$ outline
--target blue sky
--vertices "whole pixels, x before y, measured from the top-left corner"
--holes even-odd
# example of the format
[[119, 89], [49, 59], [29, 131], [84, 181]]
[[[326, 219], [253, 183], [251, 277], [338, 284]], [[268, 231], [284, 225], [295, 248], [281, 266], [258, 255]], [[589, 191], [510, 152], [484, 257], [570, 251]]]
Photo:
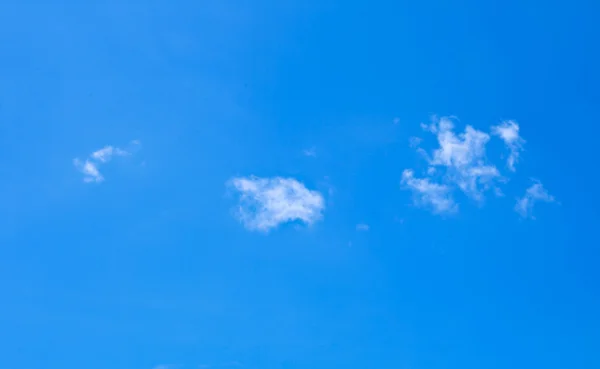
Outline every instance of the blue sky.
[[399, 2], [317, 1], [15, 1], [0, 3], [0, 367], [8, 369], [180, 369], [363, 368], [418, 369], [599, 368], [600, 306], [598, 233], [597, 154], [600, 50], [594, 45], [600, 34], [595, 16], [600, 9], [593, 1], [440, 1]]

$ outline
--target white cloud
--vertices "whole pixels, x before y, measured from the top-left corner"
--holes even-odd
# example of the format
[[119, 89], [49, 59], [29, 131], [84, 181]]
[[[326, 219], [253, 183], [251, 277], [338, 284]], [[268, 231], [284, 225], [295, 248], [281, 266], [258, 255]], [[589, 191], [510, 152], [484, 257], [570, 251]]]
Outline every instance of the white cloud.
[[[105, 180], [99, 170], [99, 166], [107, 163], [115, 156], [126, 156], [132, 154], [126, 150], [108, 145], [91, 153], [87, 159], [83, 161], [78, 158], [76, 158], [72, 161], [77, 169], [84, 174], [83, 182], [90, 183], [94, 182], [99, 183]], [[135, 147], [140, 145], [140, 140], [135, 140], [130, 143]]]
[[[434, 116], [430, 124], [421, 123], [422, 129], [436, 136], [439, 147], [431, 151], [427, 151], [420, 145], [422, 141], [411, 138], [410, 145], [424, 158], [428, 165], [423, 171], [423, 178], [417, 178], [411, 169], [405, 170], [402, 176], [402, 183], [413, 192], [415, 203], [429, 207], [436, 213], [456, 211], [458, 207], [454, 202], [452, 196], [453, 192], [458, 189], [470, 198], [479, 202], [483, 201], [485, 192], [490, 191], [497, 197], [505, 196], [499, 185], [507, 181], [506, 177], [502, 176], [496, 165], [488, 161], [486, 154], [486, 147], [492, 135], [498, 136], [511, 151], [506, 164], [509, 170], [513, 172], [522, 152], [525, 141], [519, 134], [519, 126], [515, 121], [507, 120], [496, 126], [492, 126], [489, 134], [467, 125], [462, 133], [455, 133], [454, 128], [455, 117], [444, 117], [438, 118]], [[554, 202], [554, 198], [545, 191], [541, 183], [536, 182], [517, 203], [515, 209], [524, 217], [530, 216], [533, 205], [536, 201]]]
[[536, 202], [540, 202], [539, 201], [551, 203], [556, 201], [554, 197], [548, 193], [548, 192], [543, 186], [541, 182], [534, 180], [534, 182], [526, 191], [523, 197], [518, 199], [515, 207], [515, 211], [520, 215], [525, 218], [530, 218], [535, 219], [533, 216], [533, 208]]
[[120, 156], [126, 156], [130, 153], [122, 149], [111, 146], [105, 146], [105, 147], [94, 152], [91, 155], [92, 158], [103, 163], [110, 161], [113, 155]]
[[[437, 127], [435, 123], [428, 124], [424, 123], [421, 123], [420, 126], [422, 130], [432, 133], [437, 133]], [[434, 117], [433, 119], [435, 120], [436, 118]]]
[[477, 130], [470, 126], [466, 126], [464, 133], [457, 135], [453, 132], [454, 124], [448, 117], [443, 117], [426, 128], [430, 131], [435, 133], [440, 147], [433, 152], [433, 156], [430, 160], [430, 165], [437, 166], [443, 166], [447, 168], [446, 177], [449, 181], [453, 182], [467, 195], [476, 200], [482, 200], [482, 192], [490, 188], [494, 179], [501, 175], [496, 167], [486, 162], [485, 147], [490, 138], [488, 134]]
[[[410, 145], [426, 160], [428, 165], [425, 177], [416, 179], [412, 170], [404, 171], [402, 181], [406, 187], [412, 190], [415, 197], [415, 202], [430, 207], [435, 213], [455, 212], [458, 208], [451, 195], [455, 189], [459, 189], [468, 197], [479, 202], [483, 201], [485, 191], [492, 190], [496, 191], [496, 184], [503, 179], [495, 165], [487, 161], [486, 146], [490, 139], [490, 135], [467, 125], [462, 133], [455, 133], [454, 128], [455, 117], [444, 117], [438, 118], [434, 116], [429, 124], [421, 123], [422, 129], [436, 136], [439, 147], [430, 152], [421, 147], [421, 140], [411, 138]], [[440, 184], [432, 179], [439, 178]]]
[[519, 125], [515, 121], [509, 120], [501, 123], [500, 125], [492, 127], [492, 134], [499, 136], [510, 150], [510, 154], [507, 160], [507, 166], [511, 171], [515, 172], [515, 164], [517, 163], [525, 141], [519, 134]]
[[356, 225], [356, 230], [359, 231], [368, 231], [370, 228], [368, 224], [361, 223]]
[[433, 183], [427, 178], [422, 179], [414, 177], [414, 172], [408, 169], [403, 171], [401, 183], [413, 192], [413, 197], [415, 205], [425, 207], [430, 209], [435, 213], [439, 214], [456, 212], [459, 208], [452, 198], [451, 189], [449, 186], [441, 184]]
[[76, 168], [84, 174], [84, 182], [88, 183], [93, 182], [98, 182], [96, 183], [103, 182], [104, 178], [98, 169], [97, 165], [92, 162], [88, 160], [84, 162], [76, 158], [73, 162]]
[[232, 178], [228, 184], [240, 194], [240, 202], [237, 215], [247, 229], [266, 232], [284, 223], [298, 221], [311, 225], [322, 218], [322, 213], [325, 207], [323, 196], [317, 191], [309, 190], [301, 183], [295, 179], [278, 177], [262, 178], [253, 176]]

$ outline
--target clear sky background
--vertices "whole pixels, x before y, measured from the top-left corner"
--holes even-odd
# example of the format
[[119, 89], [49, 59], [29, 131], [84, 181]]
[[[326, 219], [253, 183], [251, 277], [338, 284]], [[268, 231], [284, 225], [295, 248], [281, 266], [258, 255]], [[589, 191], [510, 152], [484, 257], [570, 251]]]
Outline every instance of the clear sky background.
[[318, 0], [290, 1], [4, 1], [0, 2], [0, 363], [2, 369], [330, 369], [334, 368], [445, 369], [598, 368], [600, 340], [598, 141], [600, 5], [593, 1], [364, 1]]

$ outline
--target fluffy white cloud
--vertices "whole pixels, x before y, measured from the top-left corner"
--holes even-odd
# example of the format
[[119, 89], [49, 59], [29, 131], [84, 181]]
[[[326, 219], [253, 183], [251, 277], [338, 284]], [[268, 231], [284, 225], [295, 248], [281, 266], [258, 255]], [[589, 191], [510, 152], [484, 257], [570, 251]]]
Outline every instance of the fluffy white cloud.
[[[417, 178], [411, 169], [405, 170], [402, 175], [402, 184], [413, 192], [414, 203], [429, 208], [436, 213], [455, 212], [458, 208], [452, 196], [454, 190], [460, 190], [468, 197], [477, 201], [483, 201], [485, 191], [491, 190], [497, 198], [505, 196], [499, 185], [507, 180], [502, 176], [496, 166], [488, 161], [486, 154], [486, 146], [490, 139], [490, 134], [478, 130], [468, 125], [463, 132], [458, 134], [454, 132], [455, 117], [433, 117], [432, 122], [428, 124], [421, 123], [422, 129], [436, 136], [439, 147], [430, 152], [420, 146], [421, 141], [411, 137], [410, 144], [426, 161], [428, 165], [423, 178]], [[519, 126], [515, 121], [507, 120], [496, 126], [491, 127], [491, 134], [500, 138], [511, 152], [506, 163], [509, 170], [513, 172], [522, 152], [525, 141], [519, 134]], [[538, 180], [527, 189], [525, 195], [518, 199], [515, 209], [522, 217], [531, 217], [533, 207], [536, 202], [555, 202], [554, 198], [547, 192]]]
[[510, 151], [507, 161], [507, 166], [511, 171], [515, 172], [515, 165], [519, 158], [521, 150], [522, 152], [525, 141], [519, 134], [519, 125], [515, 121], [509, 120], [501, 123], [500, 125], [492, 127], [492, 134], [493, 134], [501, 138]]
[[[73, 161], [74, 166], [84, 175], [83, 181], [87, 183], [99, 183], [104, 181], [104, 177], [99, 170], [99, 166], [107, 163], [115, 156], [126, 156], [131, 154], [131, 152], [117, 147], [110, 146], [106, 146], [91, 153], [87, 160], [81, 160], [76, 157]], [[135, 140], [131, 142], [131, 148], [135, 149], [141, 144], [139, 140]]]
[[551, 203], [556, 201], [554, 197], [548, 193], [548, 191], [543, 187], [542, 183], [538, 181], [534, 181], [534, 182], [526, 191], [523, 197], [518, 199], [515, 207], [515, 211], [520, 215], [525, 218], [530, 218], [534, 219], [533, 214], [533, 208], [535, 203], [540, 201], [545, 202]]
[[458, 206], [454, 201], [451, 193], [451, 189], [449, 186], [441, 184], [433, 183], [427, 178], [415, 178], [413, 170], [404, 170], [401, 183], [413, 192], [413, 198], [415, 205], [425, 207], [430, 209], [435, 213], [439, 214], [446, 213], [452, 213], [458, 211]]
[[440, 147], [434, 151], [429, 165], [446, 167], [446, 178], [457, 185], [465, 194], [474, 199], [481, 200], [483, 191], [491, 187], [493, 180], [501, 175], [496, 167], [486, 162], [485, 147], [490, 138], [488, 134], [477, 130], [470, 126], [466, 126], [465, 132], [458, 135], [453, 132], [454, 124], [449, 118], [443, 117], [425, 128], [437, 135], [437, 139]]
[[321, 219], [325, 205], [323, 196], [319, 192], [307, 189], [303, 184], [295, 179], [278, 177], [268, 178], [251, 177], [236, 177], [229, 181], [229, 185], [238, 192], [240, 202], [237, 211], [237, 216], [247, 229], [252, 230], [267, 232], [283, 223], [298, 221], [310, 225]]
[[[412, 170], [404, 171], [402, 181], [408, 189], [412, 190], [417, 203], [428, 206], [436, 213], [454, 212], [458, 208], [451, 195], [457, 189], [473, 200], [480, 202], [484, 200], [484, 193], [489, 190], [493, 190], [497, 195], [502, 192], [496, 186], [504, 180], [496, 166], [488, 161], [486, 154], [486, 146], [490, 140], [489, 134], [467, 125], [463, 132], [455, 133], [454, 117], [433, 117], [431, 123], [427, 124], [422, 123], [420, 128], [436, 136], [438, 147], [429, 152], [420, 146], [421, 141], [411, 139], [410, 144], [426, 161], [428, 165], [425, 176], [421, 178], [416, 178]], [[520, 138], [511, 137], [508, 132], [503, 132], [517, 150], [521, 144]], [[512, 128], [507, 122], [507, 128]], [[494, 132], [501, 129], [496, 127]]]

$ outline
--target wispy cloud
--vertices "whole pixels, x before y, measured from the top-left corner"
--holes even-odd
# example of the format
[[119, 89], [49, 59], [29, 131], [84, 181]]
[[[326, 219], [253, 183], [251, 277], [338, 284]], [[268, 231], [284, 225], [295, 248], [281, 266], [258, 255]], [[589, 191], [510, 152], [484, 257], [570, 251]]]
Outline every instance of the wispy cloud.
[[92, 182], [96, 182], [98, 183], [104, 181], [104, 176], [100, 173], [96, 164], [86, 159], [83, 163], [80, 159], [75, 158], [73, 162], [76, 168], [84, 174], [84, 182], [88, 183]]
[[266, 232], [284, 223], [298, 221], [310, 225], [321, 219], [325, 204], [323, 196], [317, 191], [309, 190], [300, 182], [293, 178], [283, 178], [279, 177], [263, 178], [253, 176], [232, 178], [228, 183], [239, 195], [239, 206], [237, 210], [237, 215], [245, 227], [249, 230]]
[[122, 149], [111, 146], [105, 146], [105, 147], [96, 151], [91, 154], [91, 157], [96, 160], [103, 163], [110, 161], [113, 155], [118, 156], [125, 156], [130, 154], [129, 152]]
[[431, 209], [435, 214], [452, 213], [458, 211], [458, 206], [454, 201], [451, 193], [451, 189], [449, 186], [441, 184], [433, 183], [427, 178], [416, 178], [412, 170], [407, 169], [403, 171], [401, 184], [413, 192], [413, 198], [415, 205], [425, 207]]
[[548, 192], [543, 186], [541, 182], [534, 180], [534, 182], [526, 191], [523, 197], [519, 198], [515, 206], [515, 211], [524, 218], [529, 218], [536, 219], [533, 215], [533, 208], [536, 202], [544, 202], [551, 203], [556, 201], [554, 197], [548, 193]]
[[154, 366], [153, 369], [176, 369], [178, 366], [174, 364], [161, 364]]
[[356, 225], [356, 230], [359, 231], [369, 231], [370, 228], [368, 224], [360, 223]]
[[[490, 191], [498, 198], [505, 197], [504, 193], [500, 187], [507, 179], [487, 157], [486, 147], [492, 135], [500, 138], [511, 151], [506, 163], [509, 171], [513, 172], [522, 152], [525, 141], [519, 134], [519, 126], [514, 120], [507, 120], [498, 125], [491, 127], [489, 134], [467, 125], [462, 133], [454, 133], [456, 117], [444, 117], [438, 118], [434, 116], [430, 124], [421, 123], [421, 129], [436, 136], [439, 147], [429, 152], [422, 147], [421, 141], [411, 137], [410, 146], [420, 153], [428, 165], [421, 178], [416, 177], [412, 169], [404, 170], [402, 177], [402, 185], [412, 191], [415, 204], [429, 208], [435, 213], [444, 213], [457, 211], [458, 207], [452, 196], [453, 192], [460, 190], [468, 197], [481, 203], [486, 192]], [[556, 202], [539, 181], [535, 181], [522, 198], [518, 199], [515, 209], [522, 217], [531, 217], [533, 207], [536, 202]]]
[[485, 147], [491, 136], [467, 125], [464, 132], [458, 135], [453, 132], [454, 125], [450, 118], [443, 117], [429, 127], [429, 130], [435, 133], [440, 147], [433, 152], [433, 156], [430, 162], [431, 166], [443, 166], [447, 168], [446, 175], [447, 179], [457, 184], [460, 189], [468, 196], [476, 200], [481, 200], [483, 191], [489, 188], [494, 178], [499, 177], [500, 173], [495, 166], [486, 162]]
[[87, 183], [99, 183], [104, 181], [104, 177], [99, 170], [99, 166], [107, 163], [115, 156], [126, 156], [131, 154], [133, 150], [137, 149], [141, 144], [139, 140], [135, 140], [130, 143], [131, 150], [127, 150], [112, 146], [106, 146], [91, 153], [87, 159], [83, 160], [76, 158], [72, 161], [77, 170], [84, 174], [83, 181]]
[[309, 157], [317, 157], [317, 155], [316, 148], [312, 147], [311, 148], [303, 150], [303, 155]]
[[422, 140], [421, 138], [412, 136], [414, 137], [412, 137], [409, 138], [409, 146], [412, 148], [416, 148], [421, 144]]
[[429, 124], [421, 123], [421, 129], [436, 136], [438, 147], [429, 152], [420, 146], [421, 138], [411, 138], [409, 143], [424, 159], [428, 165], [423, 178], [416, 177], [414, 171], [410, 169], [404, 171], [402, 181], [404, 187], [411, 190], [416, 204], [429, 208], [435, 213], [446, 213], [458, 211], [458, 205], [453, 201], [452, 193], [456, 190], [460, 190], [467, 196], [475, 201], [482, 202], [486, 191], [497, 188], [497, 183], [503, 179], [497, 167], [488, 161], [486, 154], [486, 146], [490, 139], [489, 134], [467, 125], [463, 132], [455, 133], [455, 117], [434, 117]]
[[492, 134], [493, 134], [501, 138], [510, 151], [507, 161], [507, 166], [511, 171], [515, 172], [515, 164], [519, 161], [520, 152], [523, 151], [523, 146], [525, 141], [519, 134], [519, 126], [516, 121], [509, 120], [501, 123], [500, 125], [492, 127]]

